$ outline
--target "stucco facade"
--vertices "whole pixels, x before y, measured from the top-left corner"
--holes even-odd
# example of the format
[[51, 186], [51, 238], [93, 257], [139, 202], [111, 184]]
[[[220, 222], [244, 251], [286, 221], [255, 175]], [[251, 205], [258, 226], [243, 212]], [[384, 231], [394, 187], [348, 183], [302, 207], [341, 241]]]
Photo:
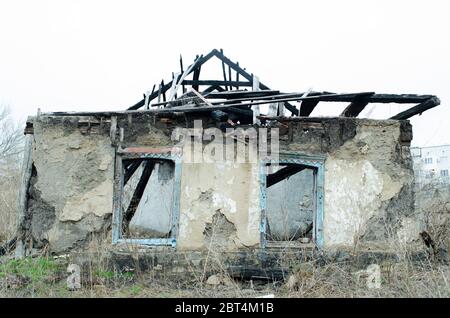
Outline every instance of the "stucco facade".
[[[95, 235], [104, 235], [111, 240], [117, 221], [117, 183], [120, 179], [116, 165], [120, 152], [163, 152], [179, 144], [172, 137], [173, 130], [179, 127], [192, 127], [194, 118], [179, 117], [163, 118], [147, 113], [92, 116], [65, 116], [43, 115], [28, 119], [33, 132], [27, 136], [32, 139], [33, 176], [28, 191], [27, 209], [22, 222], [23, 235], [35, 247], [49, 246], [50, 250], [57, 253], [85, 246]], [[391, 246], [392, 239], [410, 243], [418, 239], [421, 225], [419, 219], [414, 215], [413, 173], [409, 147], [412, 136], [409, 121], [344, 118], [320, 118], [304, 120], [298, 119], [284, 122], [277, 135], [269, 133], [269, 138], [279, 138], [279, 154], [289, 154], [290, 158], [307, 158], [320, 157], [323, 174], [317, 185], [321, 191], [321, 214], [315, 213], [314, 226], [319, 226], [312, 243], [320, 238], [320, 249], [348, 249], [359, 243]], [[261, 161], [241, 163], [234, 161], [215, 161], [211, 159], [201, 163], [190, 163], [182, 160], [187, 151], [183, 148], [179, 156], [179, 175], [175, 175], [173, 185], [176, 195], [176, 233], [171, 233], [173, 240], [169, 246], [179, 250], [203, 250], [215, 245], [226, 251], [263, 248], [262, 242], [267, 226], [262, 200], [266, 200]], [[202, 120], [203, 128], [215, 127], [208, 118], [195, 118]], [[212, 143], [200, 142], [200, 150]], [[249, 152], [256, 154], [257, 150], [250, 147]]]

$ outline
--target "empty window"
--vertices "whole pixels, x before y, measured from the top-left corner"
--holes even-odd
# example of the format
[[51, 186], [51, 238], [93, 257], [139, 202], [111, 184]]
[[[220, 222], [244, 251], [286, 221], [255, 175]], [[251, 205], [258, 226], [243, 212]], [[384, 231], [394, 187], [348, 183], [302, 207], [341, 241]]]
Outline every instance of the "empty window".
[[430, 157], [426, 158], [424, 160], [425, 165], [426, 164], [432, 164], [433, 163], [433, 159]]
[[443, 177], [448, 177], [449, 176], [447, 168], [446, 170], [442, 170], [440, 171], [440, 175]]
[[318, 245], [322, 244], [322, 234], [321, 230], [323, 213], [322, 208], [323, 207], [322, 200], [323, 178], [318, 178], [320, 165], [316, 166], [307, 164], [309, 162], [291, 160], [281, 161], [276, 164], [265, 163], [263, 177], [265, 177], [264, 194], [264, 199], [265, 213], [263, 223], [264, 232], [262, 234], [263, 246], [270, 247], [300, 246], [317, 244]]
[[163, 158], [124, 158], [118, 161], [121, 166], [116, 173], [121, 175], [115, 180], [119, 183], [114, 193], [118, 200], [115, 204], [115, 220], [113, 228], [114, 242], [132, 242], [153, 245], [175, 245], [178, 215], [178, 197], [176, 189], [179, 182], [179, 177], [177, 173], [177, 165], [174, 160]]

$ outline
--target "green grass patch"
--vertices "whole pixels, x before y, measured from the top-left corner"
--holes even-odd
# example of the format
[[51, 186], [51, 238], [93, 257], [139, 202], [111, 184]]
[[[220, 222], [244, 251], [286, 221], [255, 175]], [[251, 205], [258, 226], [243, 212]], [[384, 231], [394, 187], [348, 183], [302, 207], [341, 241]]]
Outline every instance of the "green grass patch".
[[51, 258], [40, 257], [38, 258], [26, 258], [18, 260], [10, 260], [0, 265], [0, 279], [9, 275], [18, 275], [30, 278], [31, 282], [35, 283], [41, 281], [47, 277], [57, 272], [64, 271], [64, 265], [58, 264], [55, 260]]

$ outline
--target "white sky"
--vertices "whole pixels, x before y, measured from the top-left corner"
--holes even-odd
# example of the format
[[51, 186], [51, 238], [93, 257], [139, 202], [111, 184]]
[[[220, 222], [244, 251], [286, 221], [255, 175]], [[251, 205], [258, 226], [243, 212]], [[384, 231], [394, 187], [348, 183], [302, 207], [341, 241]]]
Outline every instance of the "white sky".
[[[450, 111], [448, 107], [450, 99], [450, 4], [446, 1], [343, 1], [263, 1], [259, 0], [197, 1], [41, 1], [0, 0], [0, 104], [11, 106], [16, 119], [21, 120], [36, 113], [38, 106], [43, 111], [75, 111], [122, 110], [142, 99], [142, 94], [164, 78], [167, 83], [171, 78], [171, 71], [179, 71], [179, 54], [182, 53], [185, 66], [192, 62], [196, 54], [205, 54], [214, 48], [223, 48], [226, 56], [260, 77], [260, 81], [274, 89], [299, 92], [309, 89], [342, 92], [374, 91], [378, 93], [402, 93], [435, 94], [441, 99], [442, 105], [410, 120], [414, 126], [414, 145], [427, 146], [450, 143]], [[381, 105], [370, 115], [375, 118], [386, 118], [404, 108], [396, 105]], [[331, 110], [339, 105], [325, 103]], [[328, 113], [340, 113], [336, 109]]]

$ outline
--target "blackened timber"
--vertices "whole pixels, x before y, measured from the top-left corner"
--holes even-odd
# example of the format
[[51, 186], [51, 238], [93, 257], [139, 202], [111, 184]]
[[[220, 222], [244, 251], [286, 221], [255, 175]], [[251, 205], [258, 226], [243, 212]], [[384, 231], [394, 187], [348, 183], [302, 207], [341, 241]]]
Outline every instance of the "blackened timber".
[[[163, 101], [166, 102], [166, 91], [168, 90], [166, 90], [162, 92], [163, 97]], [[162, 80], [162, 86], [164, 86], [164, 80]]]
[[[134, 110], [138, 109], [143, 106], [144, 106], [145, 102], [145, 99], [142, 99], [142, 100], [138, 102], [134, 105], [128, 108], [128, 110]], [[153, 95], [152, 93], [151, 97]], [[155, 97], [151, 98], [154, 99], [154, 98]], [[149, 100], [150, 102], [150, 97]]]
[[[306, 117], [310, 115], [319, 102], [319, 100], [303, 100], [300, 106], [300, 111], [299, 116], [304, 117]], [[309, 96], [314, 96], [327, 95], [334, 94], [336, 93], [328, 92], [310, 92], [306, 95]]]
[[217, 87], [221, 87], [216, 85], [212, 85], [210, 86], [201, 92], [201, 94], [205, 96], [205, 97], [209, 95], [210, 94], [215, 90], [217, 90]]
[[[201, 69], [201, 65], [197, 67], [194, 71], [193, 78], [194, 82], [197, 82], [198, 82]], [[195, 84], [191, 86], [194, 90], [198, 91], [198, 87], [199, 87], [198, 83]]]
[[[282, 98], [293, 97], [303, 97], [305, 93], [290, 93], [288, 94], [275, 94], [277, 95], [269, 94], [262, 94], [259, 96], [245, 96], [241, 98], [230, 99], [229, 101], [221, 102], [213, 102], [214, 105], [234, 103], [238, 102], [255, 101], [266, 100], [271, 101], [275, 101]], [[253, 91], [248, 93], [252, 93], [259, 94], [256, 92], [265, 92], [263, 91]], [[312, 96], [314, 95], [309, 95]]]
[[139, 181], [136, 187], [129, 205], [124, 215], [124, 224], [126, 228], [134, 215], [135, 212], [142, 197], [143, 193], [152, 173], [155, 163], [150, 161], [146, 161], [143, 172]]
[[231, 81], [223, 80], [225, 81], [219, 80], [197, 80], [199, 81], [191, 80], [184, 80], [182, 83], [186, 85], [208, 85], [208, 86], [212, 85], [229, 86], [229, 85], [236, 86], [236, 85], [249, 87], [253, 86], [251, 82], [239, 82]]
[[[224, 55], [222, 49], [221, 52], [220, 52], [214, 49], [211, 53], [215, 54], [220, 60], [228, 65], [239, 74], [249, 81], [251, 82], [250, 86], [252, 86], [252, 82], [253, 78], [252, 75], [247, 72], [243, 69], [236, 63], [233, 62]], [[283, 103], [287, 109], [294, 115], [298, 116], [299, 112], [297, 108], [293, 105], [287, 102]], [[270, 88], [260, 82], [258, 87], [262, 90], [269, 90]], [[239, 83], [238, 86], [242, 86]]]
[[299, 116], [305, 116], [305, 117], [310, 115], [319, 102], [319, 100], [311, 100], [307, 101], [302, 101], [300, 108], [300, 111]]
[[[225, 82], [227, 82], [227, 78], [225, 68], [225, 63], [222, 59], [222, 63], [223, 77]], [[223, 51], [221, 48], [221, 51], [220, 51], [223, 56]], [[228, 86], [225, 86], [225, 89], [228, 90]], [[231, 86], [230, 89], [231, 91]]]
[[223, 92], [225, 91], [221, 86], [217, 85], [213, 85], [204, 90], [201, 94], [205, 97], [209, 96], [214, 90], [217, 90], [219, 92]]
[[[228, 64], [228, 80], [231, 81], [232, 79], [232, 75], [231, 68]], [[232, 88], [230, 85], [230, 90], [231, 92]]]
[[[251, 82], [252, 80], [252, 76], [240, 67], [240, 66], [233, 62], [224, 55], [222, 49], [221, 52], [220, 52], [215, 49], [212, 52], [215, 56], [219, 58], [222, 62], [230, 66], [230, 67], [241, 75], [246, 79]], [[225, 76], [225, 69], [223, 64], [223, 70]], [[223, 77], [226, 78], [226, 76]], [[261, 82], [260, 85], [261, 87]]]
[[225, 109], [226, 112], [232, 112], [234, 113], [243, 115], [248, 117], [252, 117], [253, 115], [253, 111], [249, 109], [244, 109], [232, 107]]
[[291, 165], [281, 169], [274, 173], [267, 176], [266, 181], [266, 187], [270, 187], [275, 184], [276, 184], [285, 179], [307, 168], [307, 166], [299, 165]]
[[[162, 87], [163, 83], [161, 82], [159, 86], [158, 93], [157, 97], [159, 98], [157, 100], [159, 104], [161, 95], [162, 89]], [[150, 100], [150, 97], [149, 98]]]
[[340, 115], [340, 116], [345, 117], [357, 117], [366, 106], [368, 105], [370, 96], [366, 95], [367, 96], [361, 96], [355, 97], [355, 98], [344, 110]]
[[142, 163], [143, 159], [135, 159], [137, 160], [133, 160], [129, 165], [125, 167], [124, 180], [124, 185], [127, 184], [127, 183], [132, 176]]
[[[211, 102], [212, 105], [221, 105], [237, 103], [243, 102], [247, 102], [251, 101], [252, 103], [246, 105], [249, 106], [253, 105], [253, 102], [264, 100], [267, 101], [262, 104], [279, 101], [279, 99], [283, 98], [294, 97], [299, 97], [298, 99], [302, 99], [303, 93], [280, 94], [276, 95], [258, 96], [252, 96], [262, 91], [250, 91], [247, 93], [255, 93], [250, 95], [250, 97], [236, 98], [225, 101], [217, 102]], [[155, 103], [150, 106], [161, 106], [169, 103]], [[224, 91], [224, 94], [233, 94], [233, 91]], [[210, 97], [210, 95], [207, 96]]]
[[[172, 83], [174, 83], [175, 79], [174, 77], [174, 73], [172, 71]], [[177, 99], [177, 94], [175, 91], [174, 98], [175, 99]], [[176, 85], [176, 81], [175, 83], [175, 87]], [[173, 86], [174, 86], [174, 85], [171, 85]]]
[[259, 91], [228, 91], [213, 93], [210, 94], [206, 97], [209, 98], [228, 99], [247, 98], [262, 97], [266, 96], [279, 95], [281, 91], [273, 90], [261, 90]]
[[436, 96], [430, 95], [426, 95], [404, 94], [375, 94], [370, 97], [369, 102], [372, 103], [403, 103], [410, 104], [421, 103], [426, 101], [432, 98], [436, 98]]
[[[193, 66], [193, 69], [187, 74], [190, 74], [195, 68], [195, 67], [199, 66], [203, 64], [211, 58], [216, 55], [217, 50], [215, 49], [209, 53], [205, 56], [201, 56], [197, 59], [195, 61], [190, 67]], [[128, 110], [136, 110], [145, 105], [145, 99], [143, 99], [134, 105], [128, 108]], [[165, 92], [172, 87], [172, 82], [169, 82], [162, 87], [162, 92]], [[155, 93], [150, 95], [149, 98], [149, 103], [155, 98], [158, 96], [156, 91]], [[178, 82], [182, 75], [182, 73], [176, 78], [177, 82]]]
[[[180, 53], [180, 74], [183, 74], [184, 72], [183, 65], [182, 56]], [[182, 94], [184, 94], [186, 90], [185, 91], [185, 87], [186, 86], [182, 85]]]
[[[202, 107], [180, 106], [171, 108], [172, 111], [182, 111], [186, 112], [193, 111], [208, 111], [216, 109], [221, 109], [229, 107], [243, 107], [257, 105], [266, 104], [274, 102], [285, 102], [290, 101], [309, 100], [330, 101], [334, 101], [353, 100], [357, 95], [368, 94], [366, 93], [358, 93], [354, 94], [338, 94], [315, 96], [309, 96], [303, 97], [299, 94], [290, 94], [278, 95], [281, 97], [276, 99], [272, 99], [264, 98], [264, 101], [257, 98], [254, 98], [255, 101], [247, 103], [238, 103], [234, 104], [218, 105], [213, 102], [213, 106], [200, 106]], [[164, 112], [164, 109], [158, 111]]]
[[433, 97], [419, 104], [396, 115], [391, 117], [390, 119], [400, 120], [404, 120], [409, 118], [417, 114], [419, 114], [427, 110], [437, 106], [441, 103], [438, 97]]
[[[239, 82], [239, 74], [240, 73], [236, 72], [236, 82]], [[239, 63], [237, 61], [236, 65], [239, 67]], [[239, 86], [236, 86], [237, 89], [239, 89]], [[231, 81], [231, 78], [230, 79]]]

